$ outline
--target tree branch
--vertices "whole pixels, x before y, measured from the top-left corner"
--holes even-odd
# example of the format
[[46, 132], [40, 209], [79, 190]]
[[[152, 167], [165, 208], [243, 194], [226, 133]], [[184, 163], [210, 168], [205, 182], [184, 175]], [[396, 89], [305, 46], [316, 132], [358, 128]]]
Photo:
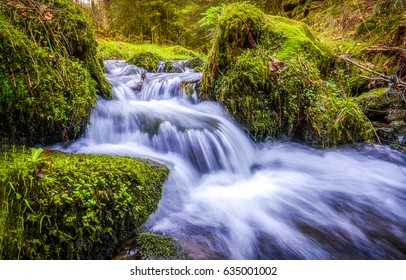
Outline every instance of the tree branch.
[[338, 58], [345, 60], [347, 62], [349, 62], [366, 71], [370, 72], [383, 78], [387, 81], [389, 81], [390, 77], [385, 75], [381, 73], [368, 68], [358, 63], [353, 60], [349, 59], [347, 56], [343, 55], [339, 55]]
[[[338, 58], [341, 59], [345, 60], [347, 62], [351, 63], [364, 70], [374, 74], [382, 78], [374, 78], [376, 79], [380, 79], [384, 80], [388, 82], [390, 81], [391, 77], [388, 76], [381, 73], [368, 68], [362, 65], [355, 61], [350, 59], [345, 55], [339, 55]], [[397, 79], [396, 84], [401, 86], [402, 87], [406, 87], [406, 83], [401, 80], [397, 76]], [[362, 77], [370, 79], [372, 79], [373, 78], [369, 77], [362, 76]]]

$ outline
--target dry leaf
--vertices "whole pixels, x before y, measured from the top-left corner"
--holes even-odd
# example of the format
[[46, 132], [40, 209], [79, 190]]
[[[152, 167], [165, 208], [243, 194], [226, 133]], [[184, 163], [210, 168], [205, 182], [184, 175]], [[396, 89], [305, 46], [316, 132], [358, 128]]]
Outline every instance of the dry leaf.
[[51, 12], [47, 11], [45, 14], [44, 19], [47, 20], [52, 20], [53, 16]]
[[281, 61], [276, 58], [272, 61], [269, 61], [269, 66], [271, 71], [273, 71], [284, 70], [287, 66], [287, 64], [286, 63]]

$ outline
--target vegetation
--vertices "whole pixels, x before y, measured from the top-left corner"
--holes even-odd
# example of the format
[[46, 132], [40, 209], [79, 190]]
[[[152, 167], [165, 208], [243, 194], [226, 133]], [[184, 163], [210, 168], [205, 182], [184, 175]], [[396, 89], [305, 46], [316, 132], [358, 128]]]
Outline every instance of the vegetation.
[[[204, 12], [210, 7], [224, 3], [239, 2], [235, 0], [187, 0], [189, 1], [173, 0], [138, 1], [126, 0], [102, 0], [84, 1], [78, 0], [74, 2], [82, 2], [82, 4], [92, 17], [100, 35], [114, 37], [118, 39], [127, 38], [133, 42], [140, 43], [148, 43], [172, 45], [180, 45], [200, 51], [205, 52], [210, 46], [210, 42], [206, 37], [208, 34], [207, 29], [202, 27], [198, 22]], [[273, 0], [250, 0], [261, 8], [266, 8], [268, 2], [273, 2]]]
[[[406, 20], [404, 10], [406, 4], [404, 0], [391, 1], [363, 0], [352, 1], [342, 0], [338, 1], [304, 0], [256, 0], [248, 2], [256, 7], [257, 11], [277, 16], [274, 21], [286, 38], [281, 46], [276, 46], [274, 40], [267, 44], [265, 39], [257, 38], [261, 51], [251, 46], [252, 55], [260, 64], [265, 62], [256, 56], [268, 55], [271, 62], [275, 58], [288, 63], [291, 67], [286, 68], [282, 75], [303, 79], [299, 63], [305, 63], [312, 73], [307, 79], [311, 84], [307, 83], [307, 90], [300, 90], [301, 104], [313, 103], [313, 94], [328, 96], [323, 90], [334, 92], [328, 104], [337, 104], [337, 98], [343, 98], [341, 105], [353, 102], [349, 108], [355, 108], [361, 104], [352, 98], [376, 88], [387, 88], [389, 79], [395, 72], [403, 81], [406, 73], [405, 62]], [[95, 1], [90, 12], [97, 19], [96, 12], [105, 9], [111, 21], [104, 25], [99, 25], [99, 32], [118, 38], [126, 37], [136, 42], [153, 41], [158, 43], [173, 44], [175, 39], [172, 33], [177, 33], [176, 44], [204, 51], [211, 49], [212, 43], [207, 39], [220, 21], [233, 21], [231, 17], [216, 18], [221, 8], [213, 7], [240, 2], [231, 0], [181, 1], [154, 1], [154, 7], [148, 2], [137, 2], [138, 7], [133, 7], [131, 11], [127, 0]], [[327, 116], [320, 118], [304, 114], [306, 106], [292, 110], [282, 105], [287, 114], [299, 116], [306, 121], [287, 120], [282, 116], [264, 112], [263, 108], [268, 107], [267, 100], [253, 96], [247, 96], [247, 101], [244, 96], [238, 97], [248, 102], [245, 111], [254, 113], [236, 117], [255, 138], [260, 139], [270, 136], [286, 135], [304, 140], [315, 135], [307, 127], [312, 127], [319, 135], [323, 134], [319, 127], [332, 127], [318, 122], [322, 119], [326, 122]], [[238, 71], [234, 72], [234, 76], [224, 73], [224, 92], [236, 81], [254, 91], [266, 92], [274, 90], [250, 85], [238, 79]], [[313, 44], [314, 35], [304, 30], [294, 34], [291, 26], [295, 26], [300, 30], [298, 22], [287, 21], [287, 17], [306, 23], [320, 35], [322, 43]], [[309, 56], [306, 49], [295, 44], [306, 44], [302, 39], [314, 46], [308, 50], [322, 50], [322, 54], [326, 54], [324, 46], [329, 48], [330, 62], [324, 63], [326, 59], [312, 58], [313, 52]], [[363, 129], [357, 129], [352, 132], [365, 136], [347, 138], [365, 140], [370, 139], [372, 135], [368, 119], [358, 118]], [[240, 109], [226, 103], [242, 103], [234, 98], [211, 98], [220, 101], [232, 112]], [[384, 78], [350, 63], [342, 57], [354, 60], [369, 69], [383, 74]], [[285, 78], [283, 86], [291, 84], [292, 88], [297, 88], [291, 78]], [[348, 139], [329, 140], [327, 145], [349, 141]], [[405, 99], [404, 85], [398, 93], [399, 97]], [[206, 13], [203, 21], [196, 21], [210, 7], [211, 12]], [[247, 64], [252, 68], [255, 63], [257, 71], [262, 67], [252, 61]], [[295, 131], [295, 122], [306, 131]], [[324, 97], [317, 102], [324, 103], [331, 97]], [[334, 118], [331, 114], [330, 121], [340, 120], [339, 115]], [[219, 88], [223, 81], [215, 81]], [[354, 116], [362, 116], [359, 109]], [[390, 122], [386, 121], [386, 129], [390, 127]], [[248, 127], [246, 123], [252, 123], [253, 129]], [[268, 30], [262, 29], [257, 32], [271, 32]], [[308, 99], [303, 92], [311, 93]], [[375, 119], [370, 119], [377, 129]], [[261, 73], [260, 77], [265, 77], [267, 73]], [[321, 81], [327, 81], [327, 88]], [[153, 8], [153, 13], [146, 12]], [[234, 63], [237, 59], [227, 61]], [[276, 54], [271, 52], [277, 48]], [[235, 46], [229, 45], [230, 50]], [[244, 65], [239, 70], [243, 71]]]
[[327, 146], [360, 140], [369, 141], [373, 135], [369, 122], [357, 104], [337, 88], [329, 73], [336, 68], [332, 52], [326, 45], [317, 40], [308, 27], [302, 23], [277, 16], [266, 16], [258, 9], [247, 3], [241, 3], [208, 9], [204, 23], [213, 26], [214, 43], [204, 73], [202, 92], [205, 97], [219, 101], [255, 139], [261, 140], [267, 137], [276, 137], [285, 136]]
[[98, 40], [98, 55], [99, 59], [116, 59], [129, 60], [133, 57], [141, 53], [147, 53], [156, 54], [160, 59], [167, 60], [183, 60], [202, 56], [198, 52], [192, 51], [180, 46], [163, 46], [152, 44], [138, 44], [127, 42], [118, 41], [102, 40]]
[[[32, 148], [30, 149], [20, 148], [1, 152], [0, 181], [0, 259], [110, 259], [117, 253], [117, 249], [133, 230], [143, 224], [151, 213], [155, 211], [162, 192], [162, 184], [168, 174], [168, 170], [163, 166], [155, 163], [123, 157], [71, 154]], [[152, 248], [147, 254], [168, 254]]]
[[[114, 257], [122, 241], [131, 236], [130, 232], [139, 227], [156, 208], [168, 170], [160, 164], [122, 157], [87, 155], [72, 155], [31, 148], [15, 148], [12, 143], [31, 145], [41, 143], [46, 144], [74, 139], [79, 136], [86, 126], [97, 96], [112, 98], [112, 89], [103, 74], [102, 59], [122, 59], [154, 71], [159, 60], [188, 60], [190, 66], [199, 68], [205, 59], [200, 95], [203, 99], [219, 101], [254, 139], [260, 141], [270, 138], [287, 138], [321, 146], [331, 146], [359, 141], [368, 142], [374, 139], [406, 151], [406, 27], [405, 0], [346, 0], [332, 1], [310, 0], [192, 0], [144, 1], [122, 0], [8, 0], [0, 3], [0, 141], [7, 144], [0, 153], [0, 259], [105, 259]], [[170, 238], [150, 233], [138, 233], [133, 241], [141, 259], [183, 258]]]
[[138, 44], [126, 42], [121, 42], [105, 40], [99, 40], [98, 57], [101, 59], [121, 59], [138, 66], [143, 67], [150, 72], [155, 72], [159, 61], [167, 60], [167, 64], [172, 60], [190, 60], [190, 65], [193, 68], [200, 66], [205, 62], [199, 57], [203, 57], [199, 52], [192, 51], [180, 46], [161, 46], [154, 44]]
[[124, 242], [122, 249], [119, 254], [116, 255], [114, 259], [119, 260], [182, 260], [186, 258], [185, 253], [179, 246], [175, 240], [171, 237], [160, 234], [149, 232], [142, 232], [138, 230], [134, 230], [134, 235]]
[[135, 239], [136, 246], [140, 249], [141, 255], [141, 259], [148, 260], [161, 260], [176, 259], [180, 259], [184, 258], [183, 254], [179, 250], [179, 249], [175, 244], [172, 238], [164, 235], [156, 234], [148, 232], [143, 232], [138, 235]]
[[97, 47], [91, 23], [81, 9], [67, 0], [50, 1], [13, 0], [0, 2], [0, 116], [2, 120], [0, 127], [0, 137], [6, 138], [13, 142], [34, 143], [47, 143], [70, 139], [78, 136], [86, 124], [97, 93], [106, 97], [111, 97], [111, 88], [103, 75], [101, 66], [95, 55]]

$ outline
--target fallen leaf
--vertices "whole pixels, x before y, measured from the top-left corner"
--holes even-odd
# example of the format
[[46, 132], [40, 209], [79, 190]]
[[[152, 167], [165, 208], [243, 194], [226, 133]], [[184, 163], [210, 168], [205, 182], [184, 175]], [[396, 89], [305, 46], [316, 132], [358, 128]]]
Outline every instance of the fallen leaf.
[[45, 14], [44, 19], [47, 20], [52, 20], [53, 16], [51, 12], [47, 11]]
[[286, 63], [279, 60], [280, 59], [275, 58], [273, 61], [269, 61], [269, 66], [271, 71], [285, 70], [283, 69], [285, 69], [287, 65]]

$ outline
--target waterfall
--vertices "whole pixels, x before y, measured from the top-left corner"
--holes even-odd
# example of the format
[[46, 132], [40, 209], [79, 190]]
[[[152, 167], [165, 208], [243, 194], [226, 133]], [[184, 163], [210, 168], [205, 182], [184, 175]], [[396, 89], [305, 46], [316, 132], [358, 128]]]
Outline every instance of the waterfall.
[[[270, 143], [254, 144], [218, 103], [199, 100], [190, 81], [200, 78], [202, 74], [189, 71], [181, 73], [147, 73], [141, 68], [127, 64], [123, 61], [105, 61], [106, 75], [114, 89], [115, 100], [98, 99], [86, 135], [65, 149], [70, 152], [91, 153], [102, 153], [149, 158], [166, 164], [170, 170], [170, 175], [164, 187], [163, 196], [157, 211], [147, 221], [144, 229], [173, 236], [188, 254], [188, 258], [207, 259], [406, 259], [406, 156], [383, 146], [360, 146], [358, 150], [350, 147], [327, 150], [319, 150], [292, 143]], [[140, 76], [146, 73], [145, 80]]]

